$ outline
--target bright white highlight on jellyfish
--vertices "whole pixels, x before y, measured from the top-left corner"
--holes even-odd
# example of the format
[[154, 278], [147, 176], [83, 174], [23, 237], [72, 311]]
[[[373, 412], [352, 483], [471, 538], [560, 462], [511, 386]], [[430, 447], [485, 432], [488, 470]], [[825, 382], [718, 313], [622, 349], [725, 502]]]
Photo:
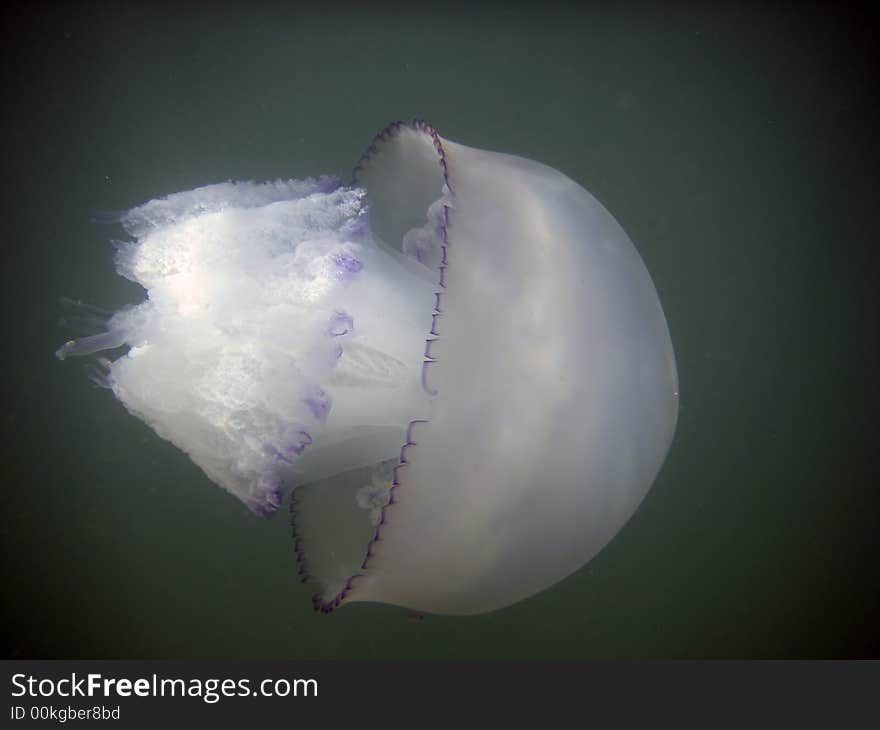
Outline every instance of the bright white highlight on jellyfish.
[[60, 347], [58, 357], [95, 355], [89, 377], [191, 458], [208, 477], [260, 515], [275, 512], [289, 493], [299, 576], [315, 586], [314, 606], [326, 613], [348, 601], [380, 601], [438, 613], [469, 614], [501, 608], [543, 590], [580, 567], [607, 544], [633, 514], [655, 479], [672, 441], [677, 417], [678, 387], [673, 349], [658, 294], [632, 242], [607, 210], [576, 182], [538, 162], [464, 146], [441, 138], [430, 125], [394, 123], [376, 137], [347, 187], [334, 178], [211, 185], [153, 200], [119, 216], [129, 240], [117, 245], [116, 270], [145, 289], [145, 301], [111, 315], [82, 304], [78, 313], [91, 332]]

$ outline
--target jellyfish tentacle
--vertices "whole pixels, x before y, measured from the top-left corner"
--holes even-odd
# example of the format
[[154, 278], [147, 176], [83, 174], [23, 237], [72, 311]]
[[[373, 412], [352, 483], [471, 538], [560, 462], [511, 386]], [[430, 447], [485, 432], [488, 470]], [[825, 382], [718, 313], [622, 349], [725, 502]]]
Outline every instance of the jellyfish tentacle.
[[83, 356], [119, 347], [126, 344], [125, 333], [120, 330], [112, 330], [91, 336], [68, 341], [57, 350], [55, 355], [60, 361], [69, 356]]
[[108, 328], [108, 324], [114, 313], [100, 307], [68, 297], [59, 297], [59, 303], [62, 310], [62, 314], [59, 319], [59, 324], [76, 335], [85, 336], [104, 333]]
[[89, 363], [84, 366], [83, 368], [87, 378], [95, 385], [100, 388], [105, 389], [112, 390], [113, 386], [112, 380], [107, 373], [103, 372], [96, 365]]

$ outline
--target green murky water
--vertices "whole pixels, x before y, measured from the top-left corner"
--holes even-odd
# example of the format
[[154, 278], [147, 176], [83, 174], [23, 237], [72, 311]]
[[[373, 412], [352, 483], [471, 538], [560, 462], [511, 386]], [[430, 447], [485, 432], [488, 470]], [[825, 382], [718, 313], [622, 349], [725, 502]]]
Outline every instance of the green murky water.
[[[860, 656], [880, 654], [880, 578], [877, 569], [880, 504], [875, 457], [877, 304], [877, 51], [869, 44], [871, 18], [816, 7], [763, 10], [731, 4], [698, 10], [635, 6], [607, 12], [542, 6], [435, 11], [355, 9], [311, 15], [274, 4], [186, 12], [124, 4], [3, 12], [3, 146], [2, 433], [3, 650], [11, 657], [570, 658], [600, 656]], [[501, 612], [469, 618], [412, 617], [394, 606], [352, 604], [329, 618], [312, 614], [309, 588], [296, 583], [285, 519], [259, 520], [219, 490], [180, 453], [85, 380], [77, 363], [57, 363], [51, 354], [66, 337], [56, 325], [58, 296], [68, 295], [113, 308], [140, 299], [139, 289], [113, 273], [109, 230], [90, 221], [95, 212], [122, 209], [168, 192], [217, 181], [346, 173], [372, 135], [392, 119], [425, 116], [449, 139], [538, 159], [569, 174], [602, 200], [636, 241], [660, 292], [677, 352], [682, 395], [678, 436], [657, 484], [623, 533], [587, 567], [546, 592]]]

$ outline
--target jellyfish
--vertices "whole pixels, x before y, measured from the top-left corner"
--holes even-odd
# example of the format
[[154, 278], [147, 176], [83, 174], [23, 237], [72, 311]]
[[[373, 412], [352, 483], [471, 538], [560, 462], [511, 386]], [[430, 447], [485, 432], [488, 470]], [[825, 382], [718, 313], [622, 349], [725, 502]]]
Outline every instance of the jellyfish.
[[537, 594], [582, 567], [620, 531], [650, 490], [672, 442], [679, 409], [674, 350], [658, 294], [633, 243], [611, 214], [581, 186], [551, 167], [519, 157], [472, 148], [445, 139], [426, 121], [395, 122], [378, 134], [357, 164], [349, 185], [334, 177], [213, 184], [150, 201], [118, 216], [128, 238], [116, 244], [115, 263], [118, 273], [144, 287], [146, 299], [114, 313], [78, 304], [92, 332], [60, 347], [57, 357], [97, 355], [88, 375], [155, 431], [183, 451], [209, 478], [260, 516], [276, 512], [288, 495], [298, 576], [315, 587], [314, 608], [327, 614], [346, 602], [384, 602], [419, 612], [462, 615], [493, 611]]

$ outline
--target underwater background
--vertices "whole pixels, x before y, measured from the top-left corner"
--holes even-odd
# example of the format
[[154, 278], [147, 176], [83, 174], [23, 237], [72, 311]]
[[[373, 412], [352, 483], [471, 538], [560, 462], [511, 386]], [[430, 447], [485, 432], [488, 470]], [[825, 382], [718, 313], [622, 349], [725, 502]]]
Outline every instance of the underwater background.
[[[857, 8], [815, 4], [710, 3], [700, 8], [647, 2], [577, 10], [573, 4], [372, 4], [337, 6], [252, 2], [179, 8], [168, 3], [12, 5], [2, 10], [2, 316], [0, 483], [2, 493], [2, 652], [8, 658], [242, 657], [323, 658], [849, 657], [880, 656], [880, 502], [876, 453], [878, 308], [877, 17]], [[539, 160], [567, 174], [596, 196], [618, 219], [639, 249], [660, 293], [677, 355], [682, 400], [677, 434], [663, 471], [642, 506], [617, 538], [583, 569], [537, 596], [495, 613], [463, 618], [418, 615], [390, 605], [352, 603], [328, 617], [312, 613], [310, 587], [298, 584], [285, 509], [264, 521], [210, 482], [185, 456], [85, 378], [79, 362], [57, 362], [52, 353], [70, 336], [57, 325], [63, 295], [112, 309], [141, 300], [143, 290], [114, 273], [111, 241], [121, 230], [94, 222], [96, 215], [211, 182], [347, 174], [374, 134], [392, 120], [423, 116], [450, 140]]]

